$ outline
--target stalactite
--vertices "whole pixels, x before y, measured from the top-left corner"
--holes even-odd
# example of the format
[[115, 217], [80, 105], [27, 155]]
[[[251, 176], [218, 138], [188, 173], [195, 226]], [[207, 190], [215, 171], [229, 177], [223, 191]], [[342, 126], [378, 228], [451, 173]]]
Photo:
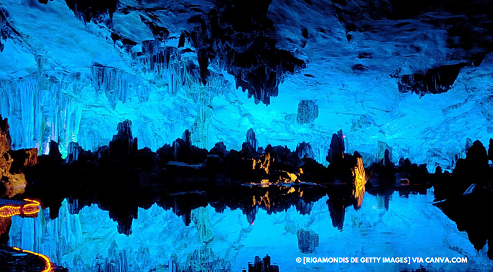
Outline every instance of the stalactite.
[[99, 64], [92, 65], [92, 85], [97, 94], [104, 92], [112, 108], [116, 107], [118, 101], [124, 103], [131, 98], [137, 96], [139, 102], [147, 101], [149, 94], [148, 89], [145, 83], [139, 80], [137, 76], [131, 75], [117, 68], [103, 66]]
[[191, 129], [192, 136], [192, 140], [193, 144], [201, 148], [208, 148], [209, 144], [209, 126], [212, 119], [213, 113], [212, 109], [208, 107], [203, 107], [199, 112], [193, 125]]

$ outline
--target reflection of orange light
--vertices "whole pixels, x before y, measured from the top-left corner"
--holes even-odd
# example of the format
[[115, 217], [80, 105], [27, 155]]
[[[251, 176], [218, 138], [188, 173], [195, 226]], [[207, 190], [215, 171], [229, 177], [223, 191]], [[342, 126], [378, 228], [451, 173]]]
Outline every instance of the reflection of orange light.
[[8, 205], [0, 207], [0, 217], [5, 217], [3, 218], [9, 217], [20, 214], [20, 206], [17, 206]]
[[39, 207], [40, 203], [38, 201], [27, 199], [23, 199], [26, 201], [31, 202], [31, 203], [24, 205], [22, 211], [23, 209], [23, 213], [27, 215], [35, 214], [39, 212]]
[[45, 269], [41, 272], [47, 272], [52, 271], [52, 267], [50, 259], [46, 256], [38, 253], [26, 250], [23, 250], [19, 248], [15, 247], [13, 247], [13, 249], [21, 252], [28, 253], [35, 255], [42, 258], [45, 262]]
[[39, 207], [40, 203], [38, 201], [27, 199], [23, 200], [29, 203], [22, 205], [7, 205], [0, 207], [0, 217], [5, 217], [3, 218], [11, 217], [17, 215], [33, 215], [38, 213], [39, 211]]

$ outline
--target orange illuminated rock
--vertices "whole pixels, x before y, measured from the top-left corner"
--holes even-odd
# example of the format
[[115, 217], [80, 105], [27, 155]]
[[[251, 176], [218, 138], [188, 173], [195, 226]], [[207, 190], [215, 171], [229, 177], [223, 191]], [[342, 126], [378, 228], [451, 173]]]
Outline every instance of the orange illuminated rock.
[[[7, 119], [3, 119], [0, 115], [0, 197], [6, 196], [10, 198], [17, 194], [23, 193], [27, 184], [24, 174], [20, 173], [13, 173], [11, 169], [15, 159], [11, 155], [11, 140], [9, 132], [9, 127]], [[37, 161], [37, 150], [35, 151], [31, 151], [27, 152], [28, 163], [32, 163]], [[31, 154], [35, 152], [35, 155]]]
[[10, 172], [14, 173], [18, 173], [22, 171], [20, 170], [27, 167], [32, 167], [38, 163], [38, 149], [36, 148], [32, 148], [28, 149], [22, 149], [14, 151], [10, 151], [8, 152], [11, 156], [13, 160], [12, 165]]
[[270, 174], [270, 167], [275, 160], [275, 158], [271, 156], [270, 152], [268, 152], [265, 154], [260, 155], [259, 159], [255, 161], [254, 162], [253, 166], [254, 170], [255, 168], [264, 170], [266, 174]]
[[9, 127], [7, 118], [3, 119], [0, 114], [0, 155], [2, 155], [11, 149], [11, 145], [10, 147], [11, 140], [9, 132]]
[[352, 186], [353, 186], [352, 193], [356, 201], [355, 205], [355, 209], [361, 207], [363, 201], [364, 193], [365, 195], [366, 176], [362, 158], [359, 154], [355, 154], [356, 160], [356, 164], [352, 169], [352, 179], [353, 177]]

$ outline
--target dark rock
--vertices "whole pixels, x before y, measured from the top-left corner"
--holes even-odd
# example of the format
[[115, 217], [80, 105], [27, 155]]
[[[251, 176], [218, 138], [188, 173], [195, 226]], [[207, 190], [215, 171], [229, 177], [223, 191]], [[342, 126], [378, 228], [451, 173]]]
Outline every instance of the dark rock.
[[[173, 143], [172, 147], [174, 159], [176, 161], [183, 162], [189, 164], [196, 164], [204, 162], [207, 156], [208, 151], [206, 149], [202, 149], [192, 145], [191, 140], [191, 136], [190, 131], [186, 130], [183, 134], [181, 139], [176, 139]], [[161, 151], [163, 152], [166, 150], [164, 149]]]
[[328, 157], [327, 155], [326, 160], [330, 163], [338, 162], [342, 160], [344, 157], [345, 146], [344, 141], [344, 136], [341, 128], [337, 133], [333, 134], [330, 145], [330, 148], [328, 152]]
[[156, 167], [156, 169], [159, 162], [159, 157], [157, 153], [153, 152], [150, 148], [146, 147], [144, 148], [139, 150], [132, 156], [128, 159], [127, 163], [130, 167], [134, 167], [139, 169], [143, 171], [151, 171], [155, 170], [154, 167]]
[[[195, 31], [191, 32], [191, 43], [197, 49], [197, 56], [201, 64], [200, 69], [201, 81], [205, 83], [210, 72], [206, 70], [209, 62], [214, 61], [227, 68], [228, 72], [235, 77], [237, 88], [241, 86], [244, 91], [248, 89], [248, 97], [254, 97], [256, 103], [262, 102], [266, 104], [270, 104], [270, 96], [278, 96], [278, 86], [286, 73], [293, 73], [306, 65], [303, 60], [295, 58], [291, 52], [277, 48], [275, 39], [272, 38], [272, 22], [267, 15], [271, 1], [235, 2], [219, 0], [206, 16], [193, 16], [189, 21], [197, 26]], [[245, 40], [249, 41], [245, 47]]]
[[252, 264], [248, 263], [248, 272], [279, 272], [279, 267], [276, 265], [272, 265], [271, 262], [271, 257], [267, 255], [262, 259], [259, 258], [261, 257], [255, 256], [255, 262]]
[[399, 90], [401, 93], [411, 92], [415, 93], [419, 95], [430, 94], [438, 94], [446, 92], [449, 90], [455, 81], [460, 71], [466, 64], [460, 63], [462, 64], [451, 65], [447, 65], [432, 69], [427, 70], [425, 73], [417, 73], [413, 75], [404, 75], [398, 84]]
[[304, 181], [311, 182], [323, 182], [327, 180], [328, 174], [327, 168], [313, 159], [311, 158], [303, 158], [300, 166], [301, 170], [300, 171], [300, 179]]
[[455, 168], [452, 173], [452, 177], [454, 181], [453, 186], [451, 183], [450, 194], [458, 194], [463, 192], [473, 183], [483, 184], [487, 184], [492, 181], [490, 173], [490, 169], [488, 163], [488, 156], [486, 150], [480, 141], [475, 141], [468, 151], [465, 159], [460, 159], [458, 160]]
[[255, 136], [255, 133], [251, 127], [247, 132], [246, 137], [246, 142], [250, 144], [257, 153], [258, 144], [258, 141]]
[[117, 135], [114, 135], [112, 140], [109, 144], [109, 154], [111, 158], [119, 158], [135, 154], [137, 151], [137, 138], [133, 138], [131, 130], [131, 120], [126, 120], [118, 124], [117, 131], [118, 129]]
[[439, 202], [436, 205], [452, 220], [457, 223], [457, 229], [460, 231], [466, 231], [471, 242], [478, 251], [482, 249], [488, 241], [488, 256], [491, 260], [493, 256], [493, 251], [490, 246], [493, 238], [493, 232], [491, 226], [491, 219], [489, 215], [493, 209], [493, 205], [491, 203], [491, 198], [493, 195], [491, 188], [486, 188], [473, 184], [468, 190], [467, 194], [449, 196], [445, 201]]
[[69, 143], [67, 151], [66, 162], [70, 162], [79, 160], [79, 156], [85, 151], [79, 145], [78, 143], [72, 142], [70, 143]]
[[217, 142], [214, 147], [211, 149], [209, 153], [212, 154], [217, 155], [222, 158], [223, 158], [227, 155], [228, 151], [227, 151], [226, 147], [223, 142]]
[[217, 173], [224, 172], [223, 168], [222, 170], [223, 160], [220, 156], [212, 154], [208, 154], [207, 157], [206, 161], [204, 162], [206, 169], [207, 167], [207, 172], [211, 174], [211, 176], [215, 176]]
[[396, 167], [395, 166], [395, 165], [396, 164], [392, 163], [390, 155], [390, 152], [387, 148], [385, 151], [384, 160], [383, 160], [385, 167], [392, 168]]
[[170, 161], [175, 160], [174, 151], [173, 147], [172, 147], [168, 144], [164, 144], [163, 147], [159, 148], [156, 152], [158, 154], [160, 162], [160, 166], [162, 167]]
[[13, 173], [17, 173], [21, 172], [21, 169], [34, 166], [38, 163], [38, 149], [36, 148], [32, 148], [30, 149], [22, 149], [14, 151], [9, 152], [13, 160], [12, 167], [10, 171]]
[[311, 211], [313, 207], [313, 203], [311, 202], [307, 202], [303, 199], [301, 197], [296, 205], [296, 209], [301, 215], [305, 215], [310, 214]]
[[[388, 155], [390, 162], [392, 159], [392, 147], [390, 147], [387, 143], [382, 141], [378, 141], [378, 143], [376, 155], [376, 161], [384, 160], [385, 158], [386, 149], [389, 153], [389, 155]], [[383, 163], [385, 163], [384, 161]]]
[[53, 159], [57, 160], [62, 161], [62, 155], [59, 150], [59, 146], [57, 142], [53, 141], [50, 141], [50, 145], [49, 152], [48, 156]]
[[277, 170], [283, 170], [288, 172], [295, 173], [299, 171], [299, 166], [301, 166], [302, 162], [298, 157], [298, 155], [287, 148], [287, 146], [274, 146], [268, 145], [266, 148], [264, 153], [270, 153], [271, 161], [271, 172]]
[[299, 159], [310, 158], [312, 158], [312, 160], [315, 156], [312, 148], [310, 144], [310, 143], [303, 142], [299, 144], [298, 144], [295, 151], [298, 156]]
[[[385, 148], [384, 157], [380, 162], [372, 164], [369, 170], [371, 174], [370, 175], [370, 182], [372, 185], [385, 186], [395, 186], [396, 182], [396, 171], [395, 164], [391, 162], [390, 157], [390, 151]], [[411, 176], [410, 172], [408, 175]], [[409, 170], [412, 172], [412, 169]]]
[[249, 159], [256, 158], [258, 155], [255, 148], [248, 142], [244, 142], [242, 145], [242, 148], [241, 153], [243, 158], [247, 158]]
[[340, 197], [330, 197], [329, 195], [329, 199], [327, 201], [330, 216], [332, 220], [332, 225], [340, 230], [344, 229], [343, 228], [345, 215], [345, 210], [347, 206], [347, 202], [344, 198]]
[[116, 0], [66, 0], [67, 5], [74, 13], [78, 17], [84, 20], [84, 22], [90, 22], [94, 20], [98, 21], [102, 15], [108, 15], [111, 19], [113, 14], [116, 10], [118, 1]]

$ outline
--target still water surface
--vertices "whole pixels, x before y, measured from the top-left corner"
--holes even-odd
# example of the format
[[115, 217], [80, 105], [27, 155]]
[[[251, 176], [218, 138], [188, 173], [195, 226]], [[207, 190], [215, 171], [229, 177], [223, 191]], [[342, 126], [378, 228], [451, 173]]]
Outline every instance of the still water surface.
[[[52, 261], [72, 271], [172, 271], [171, 266], [190, 271], [242, 271], [258, 256], [263, 257], [268, 254], [273, 264], [278, 265], [281, 271], [410, 271], [424, 267], [429, 271], [491, 271], [493, 262], [486, 257], [487, 246], [478, 252], [468, 240], [467, 233], [458, 231], [456, 224], [432, 204], [434, 194], [430, 190], [426, 195], [411, 194], [403, 197], [394, 191], [386, 205], [385, 196], [365, 195], [362, 207], [356, 211], [352, 206], [345, 208], [343, 228], [334, 227], [325, 197], [314, 203], [309, 214], [301, 215], [294, 206], [283, 212], [269, 213], [263, 209], [258, 209], [254, 223], [249, 223], [245, 214], [240, 209], [232, 210], [228, 208], [220, 213], [210, 206], [198, 208], [192, 211], [189, 226], [171, 210], [166, 210], [155, 204], [147, 210], [139, 208], [138, 218], [133, 220], [131, 235], [118, 234], [117, 223], [110, 218], [108, 212], [100, 209], [97, 205], [85, 207], [77, 214], [71, 214], [69, 201], [64, 200], [57, 219], [50, 220], [48, 209], [41, 210], [37, 218], [12, 217], [9, 245], [41, 253], [50, 257]], [[361, 263], [361, 257], [422, 257], [424, 261], [428, 257], [467, 257], [467, 263], [404, 263], [384, 264], [376, 259], [363, 259], [372, 263]], [[309, 257], [328, 257], [359, 258], [359, 263], [318, 263], [302, 264]]]

